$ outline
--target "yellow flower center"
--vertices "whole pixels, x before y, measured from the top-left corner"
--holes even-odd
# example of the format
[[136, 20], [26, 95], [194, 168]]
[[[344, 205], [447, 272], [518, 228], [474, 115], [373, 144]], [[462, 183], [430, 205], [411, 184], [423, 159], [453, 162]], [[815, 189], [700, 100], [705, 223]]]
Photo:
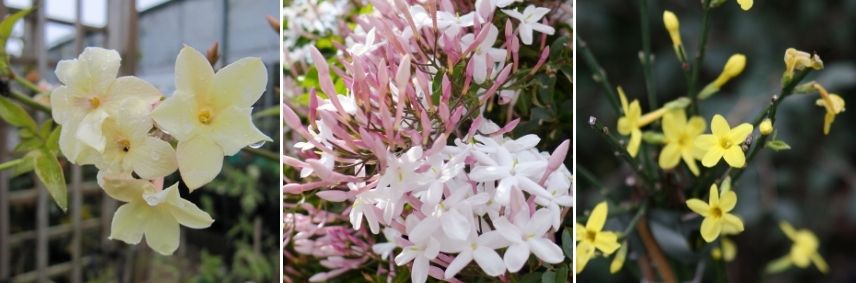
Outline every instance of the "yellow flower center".
[[733, 144], [731, 140], [729, 138], [725, 137], [721, 137], [719, 142], [721, 147], [724, 149], [727, 149], [733, 146]]
[[89, 97], [88, 101], [91, 108], [97, 108], [100, 106], [101, 102], [99, 98], [94, 96], [90, 98]]
[[204, 108], [197, 113], [197, 117], [199, 122], [205, 125], [207, 125], [211, 123], [213, 119], [213, 114], [211, 110], [207, 108]]
[[591, 242], [595, 242], [596, 237], [597, 233], [594, 231], [589, 231], [591, 230], [587, 231], [586, 232], [586, 240]]
[[683, 133], [679, 135], [677, 140], [679, 145], [682, 147], [687, 147], [692, 145], [692, 139], [685, 133]]
[[712, 208], [711, 206], [710, 212], [711, 216], [715, 217], [716, 218], [721, 218], [723, 214], [723, 211], [717, 206], [713, 206]]
[[130, 142], [126, 139], [122, 139], [117, 142], [122, 151], [126, 153], [129, 152], [130, 148]]

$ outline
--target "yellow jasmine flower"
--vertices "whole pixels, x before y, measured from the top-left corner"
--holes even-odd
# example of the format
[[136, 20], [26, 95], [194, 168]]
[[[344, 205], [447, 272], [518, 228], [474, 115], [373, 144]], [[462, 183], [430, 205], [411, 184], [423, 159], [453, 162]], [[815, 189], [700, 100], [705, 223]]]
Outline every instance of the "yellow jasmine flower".
[[816, 105], [826, 108], [826, 113], [824, 119], [824, 134], [828, 135], [832, 124], [837, 114], [845, 111], [845, 102], [839, 95], [835, 94], [828, 94], [825, 88], [815, 82], [813, 85], [815, 89], [819, 92], [821, 98], [816, 101]]
[[595, 254], [595, 250], [600, 250], [603, 254], [608, 255], [616, 251], [621, 245], [617, 242], [618, 234], [614, 232], [606, 231], [602, 231], [605, 224], [608, 212], [608, 206], [606, 202], [601, 202], [595, 206], [585, 226], [578, 223], [576, 225], [576, 235], [575, 239], [578, 243], [576, 249], [576, 273], [580, 273], [585, 267], [587, 263]]
[[733, 261], [736, 257], [737, 252], [737, 248], [735, 243], [729, 239], [723, 237], [721, 244], [721, 246], [713, 248], [711, 252], [711, 257], [717, 260], [722, 259], [727, 262]]
[[186, 184], [192, 191], [211, 181], [222, 169], [223, 156], [230, 156], [236, 154], [243, 147], [260, 142], [272, 140], [256, 128], [251, 117], [252, 106], [264, 92], [267, 84], [267, 71], [260, 58], [243, 58], [223, 68], [216, 73], [203, 54], [186, 45], [179, 53], [176, 62], [175, 72], [176, 78], [176, 90], [174, 94], [159, 105], [152, 113], [152, 117], [160, 128], [178, 140], [176, 151], [179, 171]]
[[627, 243], [623, 242], [616, 255], [610, 265], [610, 273], [613, 274], [617, 273], [621, 270], [626, 259], [627, 254], [628, 250]]
[[694, 140], [705, 131], [706, 124], [703, 118], [699, 117], [694, 117], [687, 121], [686, 116], [683, 110], [677, 110], [675, 111], [670, 111], [663, 116], [662, 123], [662, 127], [666, 145], [661, 151], [658, 162], [661, 168], [666, 169], [671, 169], [677, 166], [677, 165], [682, 158], [693, 174], [699, 176], [699, 170], [696, 163]]
[[786, 65], [786, 69], [783, 78], [786, 83], [792, 79], [794, 71], [810, 68], [817, 70], [823, 69], [823, 62], [817, 54], [811, 54], [792, 48], [788, 48], [785, 53], [784, 57], [784, 61]]
[[818, 251], [819, 245], [819, 241], [815, 235], [810, 230], [804, 229], [797, 230], [787, 222], [782, 221], [779, 226], [786, 236], [793, 241], [789, 254], [770, 263], [766, 268], [767, 272], [772, 273], [781, 271], [795, 264], [798, 268], [807, 268], [812, 262], [822, 273], [827, 273], [829, 268], [826, 262]]
[[730, 167], [741, 168], [745, 166], [745, 155], [741, 147], [741, 145], [752, 132], [754, 127], [750, 124], [744, 123], [732, 129], [724, 117], [718, 114], [713, 117], [711, 124], [711, 130], [712, 134], [701, 135], [695, 139], [695, 146], [704, 151], [705, 153], [702, 159], [702, 164], [706, 167], [714, 167], [723, 157]]
[[214, 221], [208, 214], [200, 209], [194, 204], [180, 197], [177, 183], [166, 189], [160, 189], [149, 181], [119, 176], [109, 176], [99, 173], [98, 182], [108, 195], [118, 200], [126, 203], [119, 207], [113, 217], [109, 239], [120, 240], [129, 244], [138, 244], [145, 235], [147, 245], [157, 252], [163, 255], [170, 255], [178, 248], [180, 241], [180, 225], [195, 229], [201, 229], [209, 227]]
[[740, 6], [742, 10], [747, 11], [751, 9], [754, 3], [754, 1], [752, 0], [737, 0], [737, 1]]
[[744, 230], [743, 221], [734, 214], [728, 213], [736, 207], [737, 197], [736, 193], [730, 190], [725, 190], [720, 194], [715, 183], [710, 187], [709, 198], [707, 203], [699, 199], [690, 199], [686, 201], [687, 206], [694, 212], [704, 217], [700, 230], [700, 234], [705, 241], [709, 243], [714, 241], [721, 234], [736, 234]]
[[619, 134], [627, 136], [628, 134], [630, 136], [630, 140], [627, 146], [628, 153], [633, 157], [637, 156], [642, 137], [641, 127], [643, 127], [658, 119], [668, 111], [669, 107], [663, 107], [653, 112], [642, 115], [641, 107], [639, 101], [635, 99], [629, 104], [624, 91], [622, 87], [617, 87], [624, 116], [619, 118], [617, 127]]
[[711, 95], [719, 91], [721, 87], [733, 78], [739, 75], [745, 69], [746, 61], [745, 55], [741, 54], [734, 54], [729, 58], [724, 67], [723, 70], [717, 78], [703, 89], [699, 95], [699, 99], [705, 99]]
[[765, 118], [761, 123], [759, 126], [759, 132], [763, 135], [765, 136], [771, 134], [774, 130], [772, 122], [769, 118]]
[[60, 61], [57, 65], [55, 72], [59, 80], [63, 85], [53, 90], [50, 96], [53, 119], [62, 126], [59, 142], [61, 152], [72, 162], [78, 164], [92, 164], [99, 153], [104, 151], [107, 141], [102, 131], [102, 124], [110, 117], [120, 116], [129, 112], [150, 111], [152, 105], [160, 99], [161, 94], [154, 86], [136, 77], [117, 77], [121, 59], [117, 51], [88, 46], [76, 59]]
[[152, 179], [168, 175], [178, 169], [174, 150], [169, 143], [158, 138], [148, 135], [153, 126], [151, 119], [146, 116], [135, 116], [130, 113], [128, 117], [107, 119], [103, 125], [103, 132], [107, 141], [104, 150], [95, 163], [98, 168], [109, 173], [127, 173], [134, 172], [143, 179]]

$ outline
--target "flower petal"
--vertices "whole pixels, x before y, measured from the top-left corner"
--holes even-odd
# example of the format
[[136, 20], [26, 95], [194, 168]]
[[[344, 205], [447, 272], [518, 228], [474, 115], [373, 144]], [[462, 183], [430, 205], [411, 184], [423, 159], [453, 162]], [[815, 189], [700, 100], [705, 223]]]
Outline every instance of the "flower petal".
[[675, 167], [679, 163], [681, 155], [680, 146], [676, 143], [668, 143], [662, 150], [658, 159], [658, 163], [662, 169], [671, 169]]
[[233, 105], [244, 107], [250, 107], [264, 94], [267, 86], [267, 69], [259, 57], [247, 57], [234, 62], [221, 69], [214, 75], [213, 86], [213, 95], [212, 100], [218, 108]]
[[617, 242], [618, 236], [615, 232], [598, 232], [594, 244], [595, 248], [608, 255], [611, 254], [620, 247], [620, 244]]
[[723, 193], [721, 197], [720, 198], [720, 207], [723, 212], [728, 212], [732, 210], [733, 210], [736, 205], [737, 200], [737, 196], [735, 192], [733, 191], [730, 191]]
[[605, 202], [601, 202], [596, 205], [588, 219], [586, 225], [586, 230], [593, 231], [601, 231], [606, 221], [607, 216], [608, 212], [608, 204]]
[[[111, 100], [121, 101], [130, 98], [137, 99], [149, 106], [159, 101], [162, 95], [158, 89], [152, 84], [137, 77], [131, 76], [124, 76], [115, 80], [108, 90], [108, 95], [111, 95]], [[147, 112], [151, 110], [149, 107]]]
[[528, 245], [524, 243], [519, 243], [511, 246], [507, 249], [504, 255], [504, 261], [508, 271], [513, 273], [518, 272], [529, 258], [530, 252]]
[[110, 116], [103, 110], [97, 109], [87, 114], [81, 121], [77, 130], [75, 137], [83, 143], [91, 147], [99, 152], [103, 152], [106, 145], [106, 139], [103, 134], [102, 129], [103, 122]]
[[448, 236], [453, 239], [462, 240], [466, 240], [471, 230], [471, 225], [467, 218], [456, 210], [452, 209], [445, 213], [442, 217], [440, 222], [444, 232]]
[[223, 158], [223, 153], [221, 148], [206, 136], [200, 135], [186, 141], [179, 141], [176, 151], [178, 166], [182, 179], [191, 191], [191, 192], [213, 180], [220, 172], [222, 168]]
[[710, 208], [707, 203], [701, 200], [697, 199], [690, 199], [686, 201], [687, 206], [694, 212], [704, 217], [707, 217], [709, 212]]
[[741, 168], [745, 166], [745, 155], [740, 146], [733, 146], [724, 151], [723, 156], [726, 162], [732, 167], [737, 168]]
[[445, 271], [444, 275], [445, 279], [450, 279], [454, 277], [457, 273], [465, 267], [472, 261], [473, 257], [471, 250], [467, 249], [457, 255], [449, 264]]
[[123, 205], [118, 208], [113, 216], [109, 239], [114, 240], [120, 240], [128, 244], [138, 244], [141, 240], [144, 234], [143, 225], [140, 225], [147, 215], [147, 210], [138, 203], [129, 203]]
[[555, 243], [547, 239], [543, 238], [533, 238], [528, 241], [529, 246], [531, 250], [537, 257], [543, 261], [548, 263], [555, 264], [562, 262], [564, 260], [564, 256], [561, 248]]
[[531, 26], [526, 24], [524, 24], [519, 26], [519, 33], [521, 41], [524, 45], [531, 45], [533, 41], [533, 30]]
[[179, 141], [183, 141], [191, 138], [195, 130], [201, 125], [196, 116], [197, 103], [189, 92], [176, 91], [173, 95], [160, 103], [152, 112], [151, 116], [157, 124], [160, 129], [172, 136]]
[[100, 171], [98, 174], [97, 179], [98, 185], [111, 197], [119, 201], [131, 203], [141, 200], [144, 191], [149, 190], [154, 190], [154, 185], [146, 180], [137, 179], [116, 175], [108, 175]]
[[163, 255], [172, 255], [179, 245], [180, 241], [180, 227], [178, 223], [167, 210], [155, 209], [150, 209], [145, 221], [144, 226], [146, 242], [148, 246], [157, 252]]
[[746, 123], [744, 123], [732, 129], [729, 135], [729, 139], [731, 140], [733, 144], [737, 144], [741, 143], [746, 140], [746, 139], [753, 131], [753, 125]]
[[590, 259], [594, 256], [595, 252], [595, 247], [587, 242], [584, 242], [577, 245], [576, 250], [575, 256], [576, 266], [576, 274], [580, 273], [585, 267]]
[[731, 129], [726, 119], [721, 115], [717, 114], [712, 118], [711, 125], [711, 131], [714, 136], [726, 136], [730, 133]]
[[219, 112], [210, 125], [210, 133], [211, 137], [222, 149], [224, 155], [230, 156], [235, 154], [244, 147], [264, 141], [273, 141], [258, 129], [252, 122], [251, 108], [229, 107]]
[[723, 221], [723, 230], [727, 230], [731, 234], [735, 234], [744, 231], [744, 225], [741, 219], [735, 215], [730, 213], [724, 214], [722, 219]]
[[214, 76], [214, 72], [212, 67], [204, 55], [195, 49], [185, 44], [177, 56], [175, 67], [175, 83], [177, 91], [188, 92], [195, 95], [204, 95], [208, 94], [209, 87]]
[[132, 166], [134, 171], [143, 179], [152, 179], [169, 175], [177, 169], [177, 163], [175, 151], [169, 143], [157, 138], [148, 136], [143, 139], [141, 143], [135, 145], [130, 149], [126, 158]]
[[525, 223], [524, 229], [529, 233], [539, 236], [544, 235], [551, 226], [551, 213], [549, 209], [545, 208], [541, 208], [536, 211], [532, 216], [529, 221]]
[[492, 249], [482, 246], [476, 248], [473, 254], [475, 260], [479, 267], [487, 274], [494, 277], [498, 276], [505, 273], [506, 267], [502, 259], [496, 251]]
[[169, 211], [179, 224], [195, 229], [201, 229], [209, 227], [214, 221], [209, 214], [199, 208], [198, 206], [191, 202], [180, 197], [178, 191], [178, 182], [172, 186], [166, 189], [170, 197], [168, 201], [169, 203]]
[[722, 229], [722, 223], [719, 221], [713, 219], [713, 218], [708, 217], [703, 220], [700, 231], [702, 237], [705, 241], [709, 243], [714, 241], [719, 235]]
[[428, 274], [428, 270], [430, 266], [428, 259], [422, 256], [417, 256], [414, 260], [411, 273], [411, 277], [412, 283], [423, 283], [427, 281]]
[[707, 151], [702, 159], [702, 165], [709, 168], [715, 166], [722, 158], [726, 151], [721, 148], [722, 147], [714, 146]]

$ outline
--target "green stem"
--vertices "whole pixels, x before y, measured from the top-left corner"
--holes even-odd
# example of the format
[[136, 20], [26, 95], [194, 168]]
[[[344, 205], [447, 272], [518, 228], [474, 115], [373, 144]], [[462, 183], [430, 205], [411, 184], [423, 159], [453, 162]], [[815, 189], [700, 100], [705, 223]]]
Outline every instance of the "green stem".
[[582, 177], [583, 179], [587, 181], [593, 186], [600, 190], [602, 195], [607, 196], [608, 196], [609, 192], [609, 189], [604, 186], [591, 172], [581, 166], [578, 166], [577, 171], [578, 175]]
[[620, 105], [614, 88], [609, 81], [605, 70], [601, 67], [596, 58], [588, 47], [586, 42], [581, 39], [578, 35], [577, 37], [577, 46], [583, 57], [586, 62], [588, 67], [593, 74], [595, 80], [603, 89], [612, 108], [617, 115], [621, 115], [623, 112]]
[[12, 160], [2, 163], [0, 163], [0, 171], [2, 171], [16, 167], [19, 164], [23, 162], [24, 162], [25, 159], [24, 158], [20, 158], [18, 159]]
[[648, 190], [654, 190], [654, 183], [653, 178], [650, 177], [638, 161], [638, 160], [629, 155], [626, 148], [625, 148], [619, 143], [617, 139], [610, 134], [608, 128], [600, 124], [596, 121], [590, 121], [590, 127], [595, 132], [604, 140], [605, 140], [614, 152], [633, 169], [636, 174], [644, 183]]
[[49, 114], [52, 112], [50, 107], [37, 102], [30, 97], [22, 93], [15, 91], [10, 91], [9, 94], [10, 97], [32, 108]]
[[706, 48], [706, 43], [708, 38], [710, 23], [710, 9], [708, 0], [702, 0], [703, 10], [703, 16], [697, 53], [693, 64], [689, 82], [688, 85], [688, 96], [692, 99], [690, 111], [692, 115], [698, 114], [698, 107], [697, 98], [698, 94], [697, 87], [699, 73], [702, 66]]
[[636, 225], [643, 215], [647, 212], [648, 202], [644, 202], [637, 211], [636, 213], [630, 221], [627, 227], [622, 233], [619, 237], [619, 238], [623, 239], [625, 238], [636, 229]]
[[243, 152], [248, 153], [262, 157], [270, 160], [279, 162], [280, 158], [280, 157], [277, 153], [266, 150], [247, 147], [243, 148], [242, 149]]
[[643, 74], [646, 86], [648, 96], [649, 108], [652, 111], [658, 108], [658, 104], [657, 99], [654, 80], [652, 76], [653, 69], [652, 54], [651, 49], [650, 22], [648, 10], [648, 0], [639, 0], [639, 8], [641, 19], [641, 27], [643, 50], [640, 59], [643, 69]]
[[[765, 118], [769, 118], [775, 126], [776, 114], [779, 106], [785, 98], [791, 95], [796, 87], [806, 76], [811, 71], [807, 69], [797, 73], [791, 80], [790, 82], [782, 87], [781, 95], [779, 95], [772, 100], [768, 107], [763, 110], [753, 122], [754, 129], [755, 127], [756, 129]], [[746, 159], [746, 165], [750, 163], [765, 146], [769, 136], [761, 136], [758, 140], [753, 142]], [[734, 170], [731, 176], [733, 184], [742, 176], [746, 166], [744, 168], [738, 170]]]
[[36, 93], [41, 93], [43, 92], [39, 87], [28, 80], [27, 79], [17, 75], [14, 75], [14, 77], [15, 81], [27, 88]]

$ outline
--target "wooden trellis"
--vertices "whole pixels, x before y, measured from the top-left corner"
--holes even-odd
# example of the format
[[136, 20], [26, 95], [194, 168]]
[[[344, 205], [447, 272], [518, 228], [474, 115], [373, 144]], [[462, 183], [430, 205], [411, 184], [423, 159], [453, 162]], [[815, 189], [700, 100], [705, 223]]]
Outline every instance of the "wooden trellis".
[[[50, 223], [49, 209], [53, 204], [46, 190], [39, 185], [32, 189], [11, 191], [9, 172], [0, 172], [0, 282], [48, 282], [52, 277], [66, 276], [70, 282], [82, 282], [83, 267], [94, 260], [93, 256], [87, 256], [83, 248], [83, 231], [88, 230], [100, 229], [103, 249], [108, 250], [114, 247], [107, 237], [113, 212], [118, 204], [104, 195], [92, 180], [84, 182], [82, 169], [78, 166], [66, 164], [69, 194], [70, 198], [68, 216], [69, 222], [64, 224]], [[115, 0], [107, 1], [108, 24], [106, 28], [87, 26], [82, 23], [83, 0], [76, 0], [75, 21], [71, 21], [47, 17], [43, 8], [28, 16], [25, 22], [25, 44], [23, 57], [12, 60], [13, 65], [34, 65], [40, 76], [45, 77], [51, 72], [56, 63], [48, 60], [44, 33], [48, 22], [76, 27], [74, 43], [76, 54], [83, 51], [85, 34], [92, 32], [104, 32], [107, 36], [106, 47], [117, 50], [126, 58], [135, 58], [137, 33], [136, 16], [136, 0]], [[10, 228], [12, 207], [34, 207], [36, 223], [34, 230], [11, 233]], [[29, 241], [35, 240], [35, 246], [26, 248], [35, 248], [35, 269], [28, 271], [12, 274], [12, 267], [21, 259], [10, 253], [13, 247], [21, 248]], [[70, 251], [71, 259], [66, 262], [50, 264], [49, 243], [52, 239], [64, 239], [71, 237]], [[17, 141], [16, 132], [3, 122], [0, 122], [0, 162], [11, 160], [11, 150]], [[83, 196], [89, 194], [101, 195], [101, 216], [84, 220], [82, 214]], [[125, 61], [122, 67], [121, 74], [133, 74], [135, 66], [134, 62]], [[7, 9], [4, 3], [0, 0], [0, 18], [17, 10]], [[45, 7], [45, 0], [33, 0], [32, 5], [36, 7]], [[38, 120], [48, 119], [47, 115], [35, 115]]]

